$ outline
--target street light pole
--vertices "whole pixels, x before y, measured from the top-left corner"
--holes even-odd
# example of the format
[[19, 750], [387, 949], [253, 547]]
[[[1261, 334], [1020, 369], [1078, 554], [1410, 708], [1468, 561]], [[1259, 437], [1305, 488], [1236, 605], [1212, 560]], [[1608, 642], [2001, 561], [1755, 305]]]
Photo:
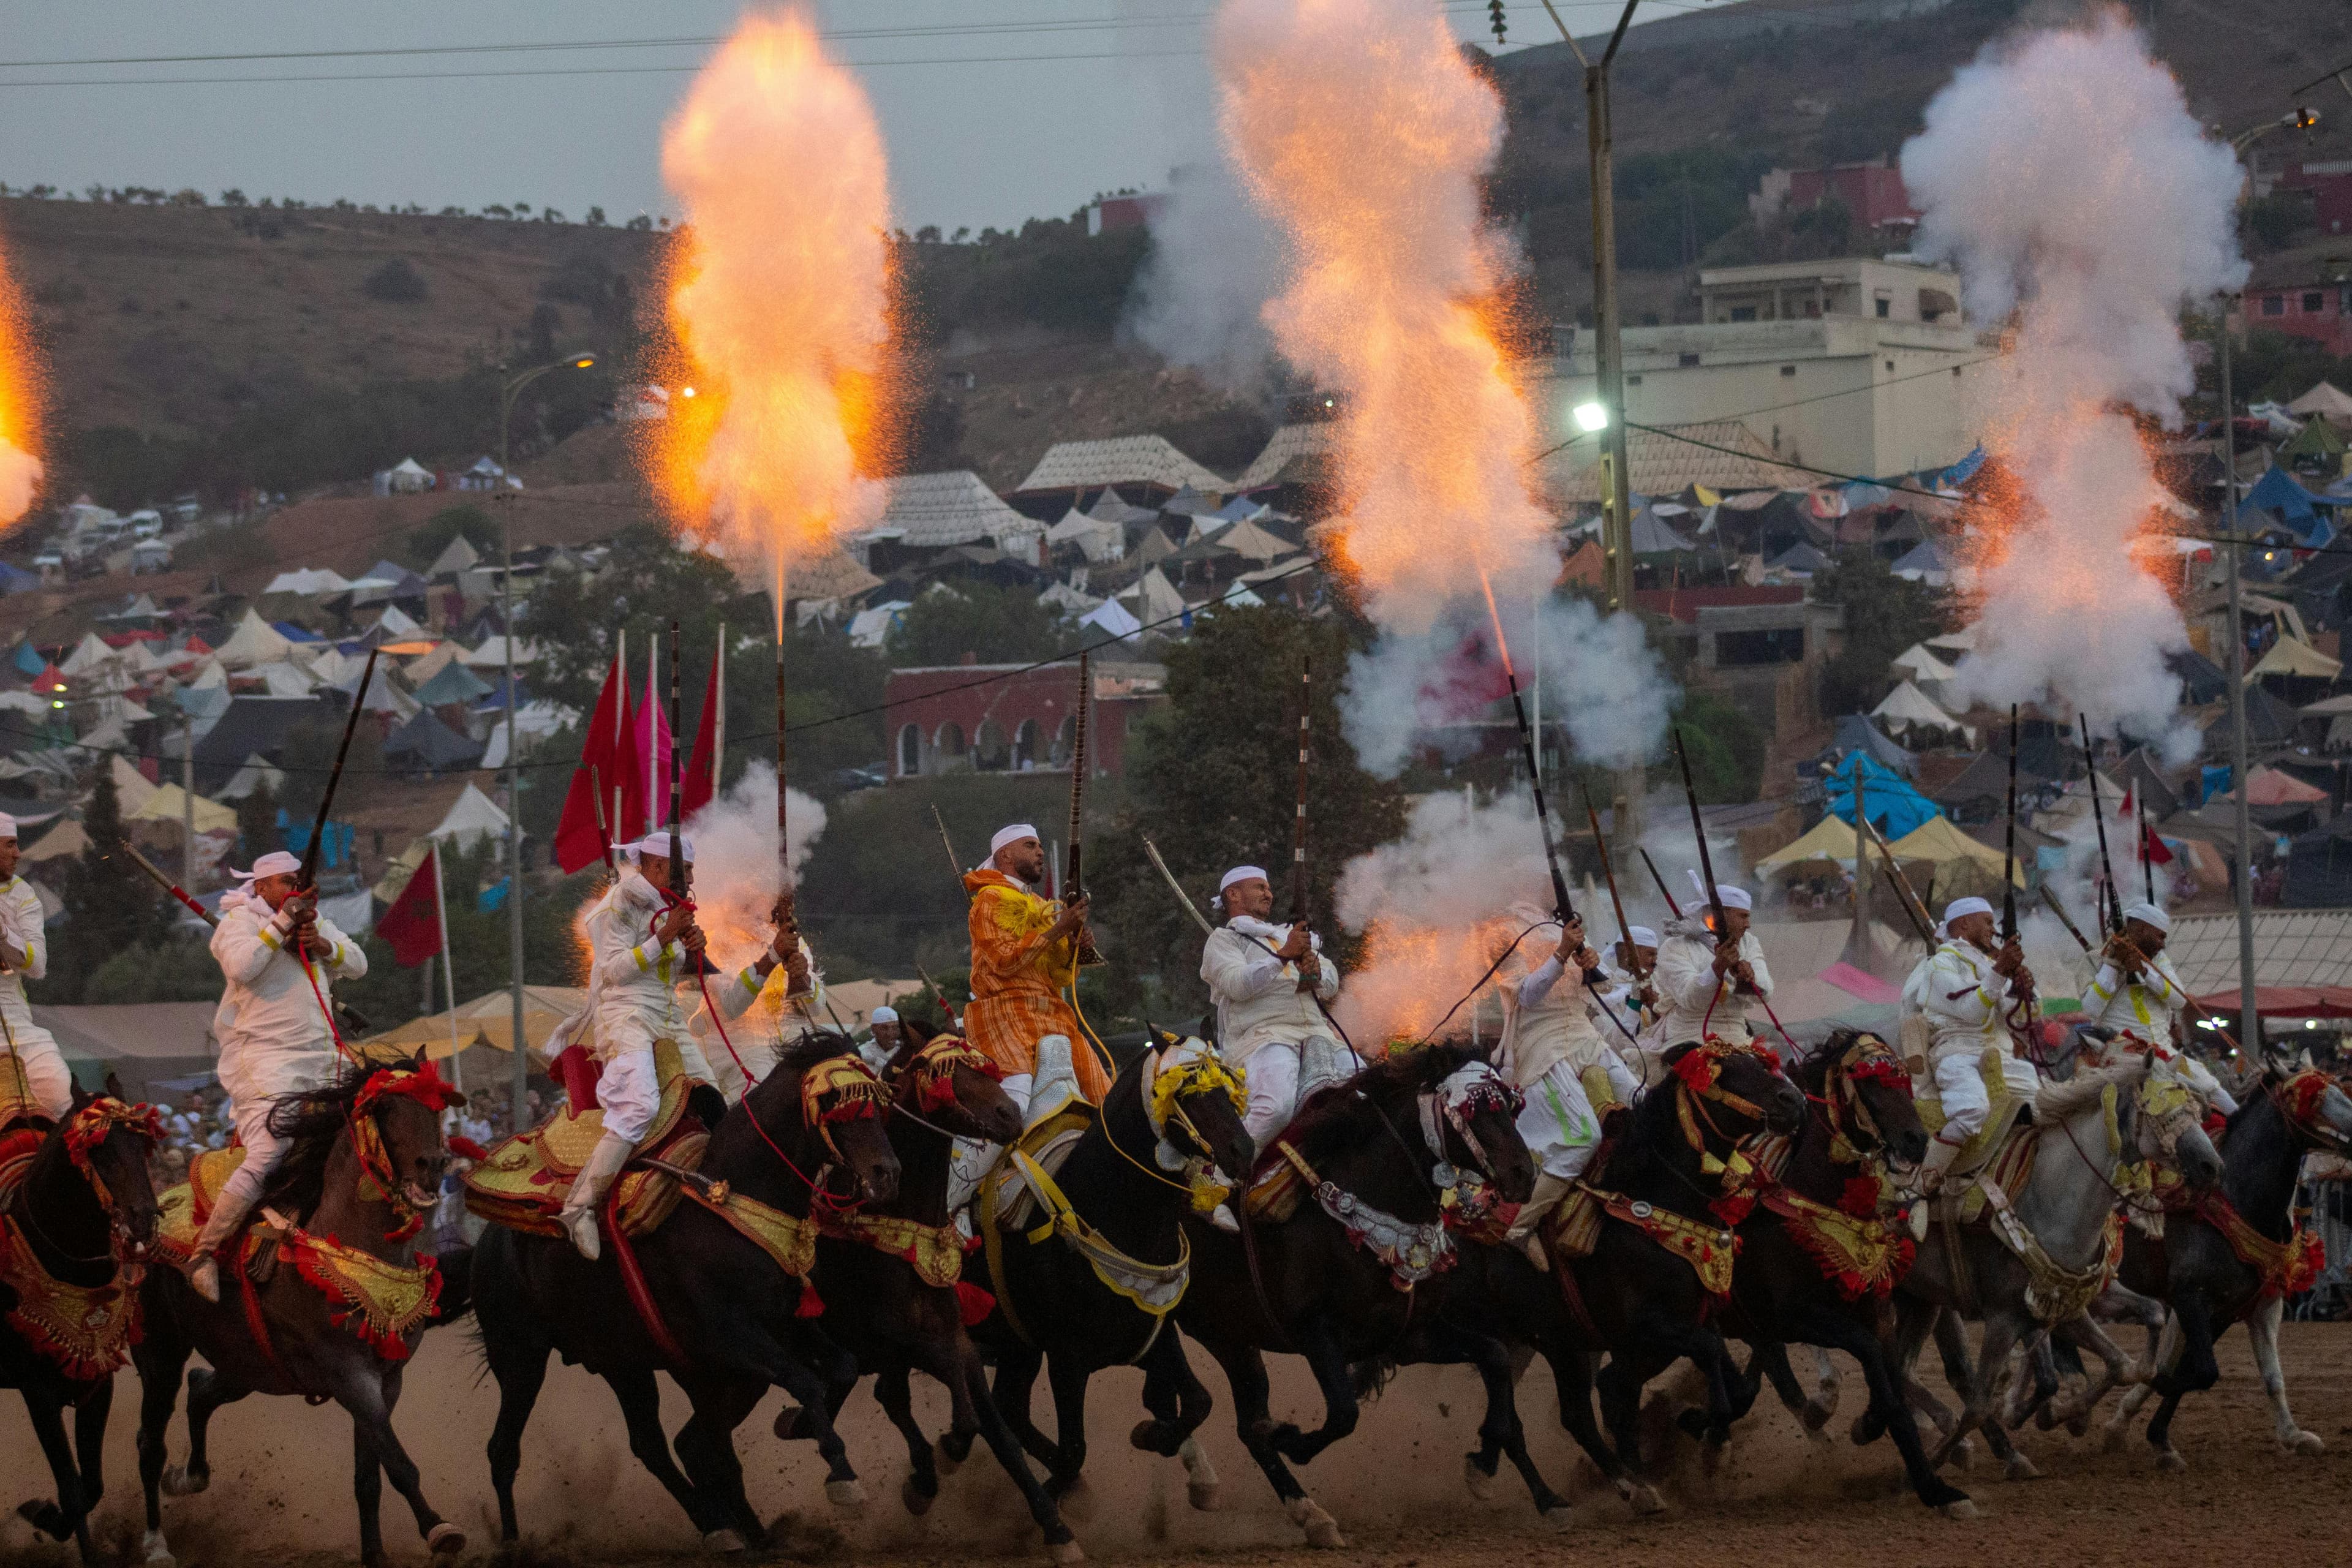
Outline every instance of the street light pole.
[[2240, 975], [2240, 1040], [2252, 1049], [2259, 1039], [2259, 1020], [2254, 965], [2250, 800], [2249, 796], [2250, 745], [2245, 710], [2245, 650], [2242, 616], [2240, 519], [2235, 460], [2234, 416], [2229, 299], [2221, 296], [2220, 361], [2220, 389], [2223, 431], [2225, 515], [2222, 548], [2226, 553], [2228, 662], [2233, 777], [2235, 784], [2235, 883]]
[[512, 1126], [517, 1132], [526, 1128], [529, 1066], [525, 1032], [523, 879], [520, 859], [519, 705], [515, 659], [517, 634], [514, 608], [509, 426], [512, 408], [520, 392], [536, 379], [558, 370], [593, 368], [594, 356], [581, 355], [522, 372], [504, 384], [500, 396], [499, 508], [502, 539], [501, 613], [508, 755], [506, 761], [507, 870], [511, 1000]]

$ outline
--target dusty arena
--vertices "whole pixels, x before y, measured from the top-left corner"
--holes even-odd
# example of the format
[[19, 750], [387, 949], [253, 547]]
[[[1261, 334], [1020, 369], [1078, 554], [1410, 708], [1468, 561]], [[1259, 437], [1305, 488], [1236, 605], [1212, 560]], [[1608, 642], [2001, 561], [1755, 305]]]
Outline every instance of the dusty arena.
[[[1718, 1472], [1704, 1474], [1681, 1439], [1664, 1519], [1634, 1522], [1558, 1432], [1548, 1380], [1534, 1374], [1521, 1386], [1538, 1462], [1577, 1500], [1564, 1531], [1539, 1523], [1507, 1468], [1486, 1501], [1465, 1491], [1460, 1462], [1477, 1418], [1475, 1381], [1465, 1369], [1409, 1369], [1367, 1413], [1358, 1433], [1301, 1474], [1349, 1534], [1349, 1560], [1423, 1568], [1590, 1557], [1631, 1568], [1707, 1559], [1806, 1568], [1950, 1563], [2032, 1543], [2033, 1559], [2086, 1568], [2230, 1562], [2312, 1564], [2344, 1560], [2342, 1516], [2312, 1501], [2352, 1495], [2352, 1327], [2288, 1323], [2281, 1345], [2297, 1415], [2329, 1445], [2316, 1458], [2279, 1455], [2242, 1333], [2222, 1342], [2223, 1384], [2184, 1405], [2175, 1430], [2189, 1472], [2159, 1476], [2139, 1443], [2111, 1456], [2089, 1440], [2028, 1433], [2021, 1442], [2046, 1479], [2008, 1484], [1984, 1460], [1960, 1478], [1982, 1510], [1971, 1523], [1937, 1519], [1902, 1493], [1891, 1448], [1853, 1449], [1841, 1436], [1859, 1386], [1850, 1375], [1837, 1442], [1810, 1446], [1777, 1405], [1743, 1422]], [[348, 1417], [285, 1399], [252, 1399], [224, 1410], [214, 1423], [214, 1482], [205, 1496], [167, 1502], [167, 1525], [183, 1568], [346, 1563], [353, 1558]], [[1039, 1557], [1034, 1529], [984, 1449], [945, 1482], [940, 1504], [927, 1520], [910, 1520], [898, 1504], [904, 1448], [862, 1391], [843, 1426], [871, 1500], [863, 1518], [830, 1514], [814, 1458], [768, 1435], [776, 1395], [740, 1431], [750, 1491], [762, 1510], [800, 1512], [790, 1552], [799, 1560], [904, 1563]], [[1089, 1468], [1068, 1517], [1093, 1559], [1158, 1563], [1329, 1562], [1305, 1548], [1232, 1436], [1221, 1381], [1207, 1368], [1221, 1407], [1203, 1434], [1223, 1484], [1216, 1512], [1188, 1508], [1181, 1467], [1129, 1450], [1123, 1437], [1137, 1408], [1137, 1374], [1106, 1375], [1094, 1387]], [[627, 1453], [609, 1394], [576, 1367], [553, 1372], [528, 1437], [520, 1500], [533, 1564], [624, 1565], [698, 1558], [688, 1521]], [[473, 1536], [466, 1561], [487, 1562], [495, 1530], [484, 1450], [495, 1404], [464, 1328], [430, 1334], [408, 1379], [398, 1422], [435, 1501]], [[119, 1376], [100, 1533], [121, 1561], [136, 1561], [135, 1376]], [[21, 1498], [44, 1492], [45, 1467], [20, 1414], [0, 1423], [0, 1468]], [[0, 1526], [0, 1563], [69, 1564], [71, 1549], [39, 1543], [12, 1512]], [[1297, 1361], [1277, 1357], [1276, 1412], [1312, 1420], [1318, 1413]], [[396, 1560], [425, 1561], [396, 1498], [386, 1498], [386, 1535]], [[918, 1383], [918, 1406], [935, 1427], [944, 1421], [944, 1400]]]

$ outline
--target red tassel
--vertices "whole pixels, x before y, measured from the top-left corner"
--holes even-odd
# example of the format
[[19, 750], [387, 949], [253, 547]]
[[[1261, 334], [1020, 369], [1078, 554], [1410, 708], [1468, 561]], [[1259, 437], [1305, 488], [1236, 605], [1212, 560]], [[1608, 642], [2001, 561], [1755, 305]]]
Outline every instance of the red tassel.
[[463, 1136], [454, 1136], [446, 1140], [446, 1147], [449, 1152], [478, 1163], [488, 1159], [489, 1152], [478, 1142]]
[[794, 1315], [801, 1319], [814, 1319], [822, 1317], [825, 1310], [825, 1304], [812, 1281], [803, 1281]]
[[995, 1299], [991, 1292], [968, 1281], [959, 1279], [955, 1286], [962, 1325], [968, 1329], [978, 1326], [989, 1317], [995, 1308]]

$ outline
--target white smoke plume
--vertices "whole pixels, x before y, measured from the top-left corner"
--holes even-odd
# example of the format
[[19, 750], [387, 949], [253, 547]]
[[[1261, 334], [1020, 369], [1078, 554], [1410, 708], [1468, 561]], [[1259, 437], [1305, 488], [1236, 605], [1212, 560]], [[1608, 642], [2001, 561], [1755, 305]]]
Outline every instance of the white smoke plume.
[[[1539, 617], [1522, 607], [1501, 616], [1532, 721], [1565, 724], [1575, 754], [1585, 762], [1612, 769], [1636, 765], [1656, 754], [1663, 741], [1675, 689], [1633, 616], [1602, 616], [1588, 601], [1543, 599]], [[1456, 606], [1423, 633], [1391, 632], [1352, 661], [1342, 710], [1349, 738], [1368, 770], [1392, 777], [1409, 762], [1419, 736], [1458, 721], [1438, 689], [1438, 675], [1468, 635], [1488, 628], [1484, 602]]]
[[[769, 941], [769, 917], [782, 880], [777, 855], [775, 773], [766, 762], [753, 762], [734, 785], [688, 818], [684, 827], [694, 842], [693, 892], [698, 921], [710, 937], [712, 962], [730, 970], [751, 961]], [[794, 789], [788, 794], [791, 870], [795, 885], [814, 844], [826, 827], [824, 805]]]
[[1150, 219], [1153, 247], [1135, 282], [1121, 331], [1176, 364], [1198, 370], [1214, 385], [1234, 395], [1255, 398], [1265, 395], [1275, 358], [1274, 341], [1261, 316], [1279, 278], [1280, 256], [1273, 232], [1246, 197], [1230, 164], [1213, 155], [1194, 155], [1172, 167], [1165, 201]]
[[1958, 668], [1960, 695], [1995, 704], [2047, 700], [2087, 713], [2095, 730], [2158, 738], [2174, 726], [2181, 689], [2161, 657], [2189, 645], [2181, 616], [2163, 588], [2126, 553], [2168, 499], [2123, 405], [2172, 422], [2195, 377], [2177, 321], [2182, 304], [2243, 283], [2248, 271], [2231, 231], [2241, 171], [2230, 149], [2204, 136], [2173, 77], [2116, 10], [2078, 29], [2039, 32], [1989, 47], [1928, 104], [1924, 132], [1903, 148], [1902, 175], [1924, 212], [1916, 249], [1958, 265], [1972, 318], [1988, 326], [2013, 318], [2014, 343], [2002, 357], [1987, 446], [2017, 481], [2017, 508], [1986, 553], [1977, 650]]

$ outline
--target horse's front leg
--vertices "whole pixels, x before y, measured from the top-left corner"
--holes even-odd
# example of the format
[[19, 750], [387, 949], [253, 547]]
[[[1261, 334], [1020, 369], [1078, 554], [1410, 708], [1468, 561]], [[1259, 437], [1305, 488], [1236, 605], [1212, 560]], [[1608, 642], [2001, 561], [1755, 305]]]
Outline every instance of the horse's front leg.
[[2275, 1437], [2281, 1451], [2315, 1457], [2324, 1451], [2324, 1441], [2317, 1434], [2299, 1427], [2289, 1407], [2278, 1349], [2278, 1335], [2284, 1305], [2284, 1297], [2273, 1295], [2261, 1301], [2245, 1321], [2264, 1390], [2273, 1415]]
[[54, 1501], [28, 1500], [17, 1511], [38, 1529], [58, 1540], [75, 1539], [84, 1563], [94, 1562], [87, 1528], [87, 1511], [72, 1446], [68, 1438], [60, 1399], [50, 1388], [26, 1389], [23, 1398], [45, 1458], [49, 1466], [56, 1496]]
[[1336, 1333], [1320, 1315], [1312, 1315], [1294, 1326], [1294, 1341], [1314, 1376], [1326, 1405], [1325, 1422], [1311, 1434], [1288, 1422], [1276, 1426], [1268, 1439], [1276, 1451], [1294, 1463], [1307, 1464], [1331, 1445], [1352, 1434], [1360, 1419], [1360, 1406], [1352, 1373]]
[[[373, 1458], [411, 1508], [417, 1530], [436, 1558], [448, 1559], [463, 1550], [467, 1537], [462, 1528], [440, 1516], [423, 1494], [420, 1469], [400, 1442], [391, 1420], [403, 1382], [399, 1364], [385, 1365], [353, 1342], [352, 1353], [336, 1366], [328, 1380], [335, 1401], [352, 1416], [355, 1430], [355, 1456], [362, 1447], [372, 1452]], [[360, 1489], [366, 1477], [354, 1475], [364, 1528], [374, 1511], [365, 1489]]]

